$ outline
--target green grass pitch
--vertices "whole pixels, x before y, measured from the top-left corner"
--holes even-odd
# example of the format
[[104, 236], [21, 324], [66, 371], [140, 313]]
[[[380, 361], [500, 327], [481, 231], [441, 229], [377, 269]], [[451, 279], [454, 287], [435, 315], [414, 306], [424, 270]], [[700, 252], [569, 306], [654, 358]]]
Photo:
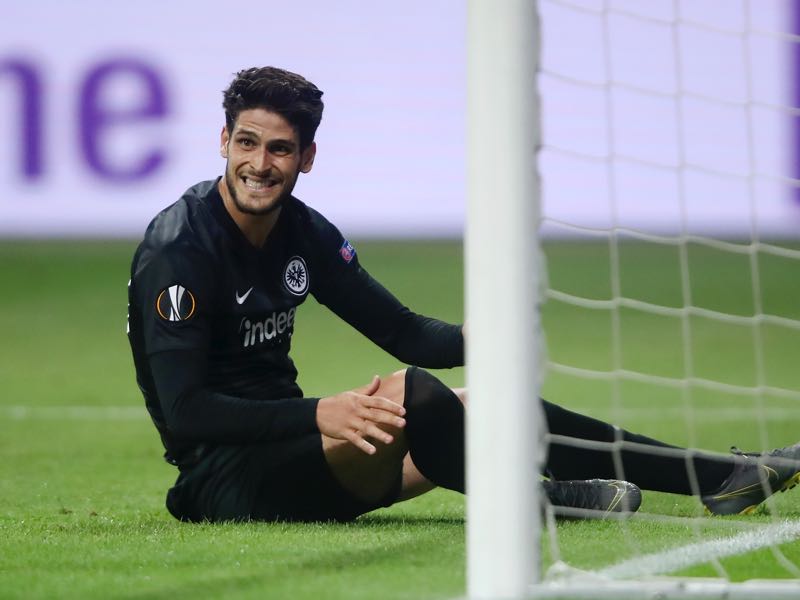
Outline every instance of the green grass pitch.
[[[134, 245], [129, 242], [7, 242], [0, 245], [0, 598], [443, 598], [465, 594], [464, 501], [458, 494], [441, 491], [365, 516], [351, 524], [263, 524], [186, 525], [174, 521], [164, 509], [164, 495], [176, 474], [162, 459], [156, 431], [148, 420], [135, 381], [124, 330], [128, 268]], [[740, 387], [760, 385], [800, 390], [800, 369], [796, 369], [800, 332], [767, 324], [759, 328], [762, 352], [754, 352], [752, 327], [691, 316], [691, 358], [684, 353], [680, 319], [622, 307], [619, 312], [620, 345], [615, 345], [609, 313], [549, 301], [543, 310], [549, 357], [555, 363], [602, 371], [619, 368], [666, 378], [683, 377], [689, 367], [694, 376]], [[679, 388], [634, 381], [615, 383], [550, 373], [543, 394], [554, 401], [665, 440], [725, 451], [732, 443], [746, 449], [791, 443], [800, 437], [800, 411], [795, 399], [766, 394], [759, 401], [723, 389]], [[414, 310], [449, 320], [463, 319], [461, 246], [453, 242], [357, 243], [362, 263]], [[372, 374], [388, 373], [402, 366], [311, 300], [299, 312], [293, 353], [306, 394], [320, 395], [364, 384]], [[596, 569], [628, 557], [699, 541], [699, 529], [712, 536], [734, 533], [739, 518], [706, 518], [699, 527], [675, 521], [560, 522], [558, 554], [575, 567]], [[745, 317], [755, 309], [748, 258], [693, 246], [688, 250], [694, 305]], [[621, 247], [619, 288], [625, 297], [676, 307], [682, 306], [678, 250], [672, 247], [632, 244]], [[547, 246], [550, 285], [567, 293], [602, 300], [612, 297], [608, 249], [605, 245], [557, 243]], [[762, 257], [758, 262], [763, 312], [800, 320], [800, 264], [786, 259]], [[790, 577], [768, 550], [721, 561], [734, 579]], [[679, 517], [701, 515], [697, 499], [647, 492], [641, 511]], [[800, 518], [800, 491], [778, 494], [772, 510], [788, 518]], [[437, 372], [449, 385], [463, 384], [462, 369]], [[800, 542], [780, 547], [787, 558], [800, 565]], [[714, 576], [713, 567], [699, 564], [682, 574]], [[768, 523], [771, 517], [761, 513], [745, 521]], [[688, 421], [683, 407], [689, 400], [694, 408]]]

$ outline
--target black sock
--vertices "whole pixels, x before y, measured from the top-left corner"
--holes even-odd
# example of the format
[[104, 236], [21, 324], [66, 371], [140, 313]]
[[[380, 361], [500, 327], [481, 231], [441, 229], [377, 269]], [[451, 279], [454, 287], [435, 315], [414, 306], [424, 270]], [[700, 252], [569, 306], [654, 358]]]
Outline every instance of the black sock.
[[[571, 411], [542, 400], [548, 429], [551, 434], [586, 440], [605, 442], [625, 441], [641, 445], [637, 447], [625, 446], [619, 449], [585, 448], [558, 441], [552, 441], [548, 446], [547, 473], [556, 479], [624, 479], [644, 489], [690, 495], [698, 491], [703, 495], [716, 491], [730, 474], [734, 464], [734, 456], [716, 455], [687, 450], [617, 428], [607, 423]], [[698, 483], [693, 488], [687, 461], [691, 459]], [[668, 455], [652, 452], [653, 447], [672, 449]], [[621, 472], [615, 467], [614, 454], [618, 454], [622, 468]]]
[[454, 392], [425, 370], [411, 366], [406, 372], [405, 389], [406, 426], [405, 431], [411, 457], [415, 465], [426, 478], [438, 486], [465, 493], [465, 436], [464, 407]]

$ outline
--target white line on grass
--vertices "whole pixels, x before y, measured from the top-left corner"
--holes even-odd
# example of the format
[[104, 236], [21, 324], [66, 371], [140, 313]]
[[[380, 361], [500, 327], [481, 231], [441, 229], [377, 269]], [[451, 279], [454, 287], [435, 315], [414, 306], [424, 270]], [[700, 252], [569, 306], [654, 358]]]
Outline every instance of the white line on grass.
[[15, 420], [84, 420], [121, 421], [147, 419], [148, 414], [144, 406], [124, 406], [120, 405], [102, 406], [17, 406], [0, 406], [0, 418]]
[[670, 549], [665, 551], [630, 559], [598, 571], [597, 574], [612, 579], [623, 579], [645, 577], [670, 573], [717, 559], [751, 552], [762, 548], [786, 543], [800, 538], [800, 521], [782, 521], [755, 530], [743, 532], [730, 537], [720, 538]]
[[[694, 408], [689, 412], [684, 406], [658, 406], [656, 407], [626, 407], [612, 413], [626, 418], [649, 419], [658, 419], [671, 418], [707, 422], [734, 422], [746, 420], [751, 421], [759, 417], [767, 421], [780, 421], [797, 418], [798, 412], [797, 407], [789, 407], [785, 408], [775, 407], [760, 408], [739, 406], [731, 408], [719, 407]], [[583, 406], [571, 405], [570, 409], [585, 413], [598, 413], [598, 406]]]
[[[124, 405], [48, 406], [0, 405], [0, 418], [16, 420], [37, 419], [108, 420], [128, 420], [148, 417], [143, 405], [138, 406]], [[692, 411], [692, 419], [696, 421], [709, 422], [736, 422], [746, 418], [752, 418], [759, 416], [766, 421], [782, 421], [797, 417], [797, 409], [769, 408], [763, 410], [747, 412], [741, 409], [708, 408]], [[638, 408], [622, 409], [619, 414], [631, 418], [651, 418], [680, 417], [685, 416], [682, 407], [677, 407], [672, 410], [668, 407]], [[586, 408], [583, 412], [591, 412], [593, 408]], [[580, 408], [570, 407], [574, 410], [581, 410]]]

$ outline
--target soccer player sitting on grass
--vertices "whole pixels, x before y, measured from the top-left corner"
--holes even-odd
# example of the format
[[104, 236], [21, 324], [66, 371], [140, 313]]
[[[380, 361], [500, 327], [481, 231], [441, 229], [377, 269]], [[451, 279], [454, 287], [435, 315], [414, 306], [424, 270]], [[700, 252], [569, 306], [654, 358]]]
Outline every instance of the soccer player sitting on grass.
[[[355, 249], [328, 220], [290, 194], [299, 175], [311, 171], [316, 151], [314, 136], [323, 112], [322, 92], [303, 77], [268, 66], [239, 72], [224, 94], [225, 119], [219, 150], [227, 162], [223, 177], [195, 185], [151, 222], [133, 259], [129, 289], [129, 336], [139, 385], [166, 450], [165, 458], [180, 469], [177, 481], [167, 494], [168, 511], [181, 520], [348, 520], [379, 507], [415, 497], [438, 486], [464, 492], [464, 390], [451, 390], [430, 374], [415, 366], [369, 383], [360, 388], [317, 399], [303, 397], [289, 352], [297, 309], [310, 294], [398, 360], [430, 369], [463, 365], [462, 327], [412, 313], [361, 267]], [[746, 513], [775, 491], [792, 486], [800, 479], [800, 445], [764, 454], [718, 455], [685, 451], [543, 402], [549, 433], [558, 436], [548, 444], [544, 496], [557, 507], [598, 511], [636, 511], [641, 488], [699, 496], [712, 514]], [[569, 444], [569, 438], [600, 442], [594, 446]]]

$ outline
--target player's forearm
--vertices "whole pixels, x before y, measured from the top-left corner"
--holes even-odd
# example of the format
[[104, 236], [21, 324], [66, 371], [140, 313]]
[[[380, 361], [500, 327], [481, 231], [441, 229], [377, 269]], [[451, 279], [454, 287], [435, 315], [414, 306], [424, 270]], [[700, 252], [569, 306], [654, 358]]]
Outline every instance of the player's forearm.
[[317, 431], [316, 410], [318, 398], [297, 398], [261, 401], [248, 400], [229, 396], [203, 389], [189, 390], [172, 401], [162, 402], [165, 412], [165, 420], [171, 432], [179, 439], [190, 441], [239, 444], [289, 438]]
[[464, 365], [464, 340], [461, 325], [452, 324], [433, 318], [417, 314], [398, 303], [383, 310], [371, 310], [344, 312], [338, 313], [378, 346], [402, 362], [426, 368], [449, 368]]
[[357, 269], [345, 273], [332, 285], [318, 293], [317, 299], [330, 308], [339, 316], [383, 349], [402, 362], [427, 368], [446, 368], [464, 365], [464, 341], [461, 326], [451, 324], [412, 312], [391, 293], [359, 266]]
[[200, 353], [188, 351], [171, 351], [152, 355], [149, 362], [166, 425], [171, 434], [180, 440], [217, 443], [249, 443], [291, 437], [318, 431], [316, 423], [316, 407], [318, 399], [291, 398], [260, 401], [235, 397], [210, 390], [204, 384], [205, 366]]
[[408, 312], [401, 321], [392, 337], [390, 353], [403, 362], [426, 368], [447, 368], [464, 365], [464, 340], [461, 326], [448, 323], [432, 318]]

